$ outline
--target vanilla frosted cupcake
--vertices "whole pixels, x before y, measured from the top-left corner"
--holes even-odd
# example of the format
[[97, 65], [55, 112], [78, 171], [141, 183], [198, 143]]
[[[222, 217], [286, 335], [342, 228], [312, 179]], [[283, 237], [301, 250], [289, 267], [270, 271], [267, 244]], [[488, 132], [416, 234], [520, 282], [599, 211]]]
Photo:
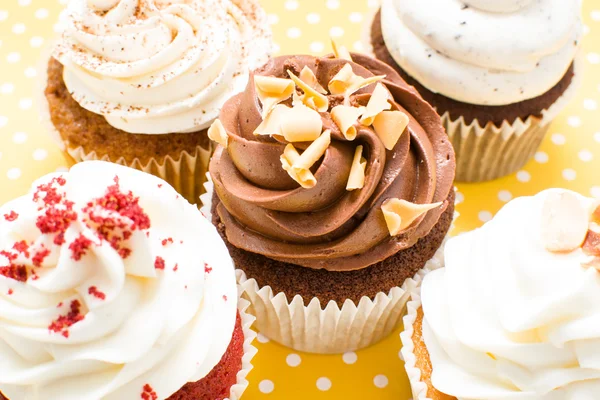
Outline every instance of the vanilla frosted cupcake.
[[249, 345], [255, 335], [248, 329], [253, 319], [238, 309], [238, 297], [233, 265], [226, 248], [214, 228], [198, 211], [161, 180], [145, 173], [113, 164], [95, 161], [78, 164], [67, 173], [48, 175], [35, 183], [29, 194], [0, 207], [0, 381], [0, 398], [41, 400], [202, 399], [237, 399], [247, 385], [245, 377], [251, 368], [250, 361], [256, 350]]
[[196, 202], [201, 192], [211, 148], [206, 132], [227, 99], [243, 90], [248, 80], [249, 71], [261, 66], [268, 60], [272, 45], [265, 14], [256, 1], [206, 0], [167, 1], [117, 0], [71, 0], [61, 17], [65, 30], [49, 61], [45, 96], [53, 132], [59, 142], [76, 161], [102, 159], [144, 170], [165, 179], [191, 202]]
[[555, 189], [543, 192], [534, 197], [519, 198], [506, 205], [493, 220], [480, 229], [449, 240], [445, 250], [445, 267], [425, 276], [420, 295], [413, 297], [405, 323], [406, 330], [402, 333], [403, 349], [415, 399], [528, 399], [543, 400], [566, 399], [594, 399], [600, 392], [600, 289], [600, 203], [566, 190]]
[[576, 58], [582, 35], [579, 1], [545, 0], [442, 0], [383, 0], [381, 11], [376, 17], [371, 29], [371, 42], [375, 56], [391, 65], [433, 105], [441, 116], [457, 153], [457, 180], [476, 181], [494, 179], [520, 169], [535, 152], [544, 136], [549, 124], [564, 107], [576, 89], [576, 82], [581, 72], [577, 70]]

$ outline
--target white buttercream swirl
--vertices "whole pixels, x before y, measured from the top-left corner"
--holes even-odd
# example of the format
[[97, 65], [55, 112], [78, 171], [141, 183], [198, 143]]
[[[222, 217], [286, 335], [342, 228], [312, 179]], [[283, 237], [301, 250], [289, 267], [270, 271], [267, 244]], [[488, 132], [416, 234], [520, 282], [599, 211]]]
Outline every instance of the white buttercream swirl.
[[[555, 253], [547, 251], [542, 240], [542, 210], [550, 191], [545, 191], [534, 197], [519, 198], [506, 205], [493, 220], [480, 229], [451, 239], [445, 249], [445, 268], [428, 275], [423, 282], [422, 297], [424, 315], [423, 334], [433, 367], [432, 384], [440, 391], [460, 399], [513, 400], [595, 399], [600, 391], [600, 274], [595, 268], [583, 268], [581, 263], [589, 259], [581, 249], [568, 253]], [[581, 204], [592, 212], [594, 200], [577, 195]]]
[[579, 0], [467, 0], [382, 0], [382, 27], [385, 43], [395, 61], [409, 74], [431, 91], [459, 101], [480, 105], [506, 105], [537, 97], [547, 92], [561, 80], [576, 57], [582, 34], [581, 5]]
[[[0, 391], [11, 400], [109, 400], [140, 399], [145, 385], [150, 385], [160, 399], [167, 398], [189, 382], [201, 380], [217, 365], [229, 345], [236, 320], [237, 292], [233, 265], [226, 248], [212, 224], [168, 185], [159, 179], [139, 171], [103, 162], [87, 162], [75, 165], [70, 172], [50, 175], [37, 181], [29, 194], [0, 207], [0, 250], [13, 251], [13, 243], [25, 240], [29, 247], [29, 255], [20, 254], [15, 263], [25, 265], [30, 272], [27, 281], [14, 280], [0, 274]], [[133, 250], [125, 259], [105, 240], [100, 239], [96, 225], [89, 223], [88, 203], [104, 196], [109, 186], [114, 185], [115, 175], [119, 178], [119, 191], [139, 197], [139, 205], [150, 221], [150, 228], [137, 230], [119, 247]], [[74, 203], [72, 208], [78, 215], [66, 228], [64, 245], [55, 245], [56, 234], [42, 234], [37, 221], [48, 209], [41, 200], [32, 200], [37, 187], [60, 177], [65, 179], [64, 187], [53, 181], [58, 193]], [[129, 227], [133, 224], [135, 207], [125, 207], [122, 202], [120, 212], [94, 205], [96, 215], [113, 218]], [[74, 300], [81, 304], [83, 320], [57, 330], [49, 329], [53, 322], [67, 315]], [[71, 244], [81, 233], [93, 242], [78, 262], [74, 259]], [[32, 257], [44, 247], [51, 251], [39, 267], [33, 267]], [[165, 261], [164, 269], [156, 268], [157, 256]], [[9, 262], [0, 254], [0, 267]], [[205, 263], [213, 270], [205, 273]], [[104, 300], [98, 297], [97, 292], [104, 294]], [[66, 208], [63, 200], [58, 209]]]
[[53, 55], [65, 66], [63, 77], [66, 85], [74, 98], [83, 108], [105, 117], [108, 123], [116, 128], [132, 133], [145, 134], [161, 134], [197, 131], [208, 127], [217, 116], [224, 101], [245, 89], [250, 71], [266, 63], [273, 48], [265, 14], [256, 0], [71, 0], [62, 17], [65, 31]]

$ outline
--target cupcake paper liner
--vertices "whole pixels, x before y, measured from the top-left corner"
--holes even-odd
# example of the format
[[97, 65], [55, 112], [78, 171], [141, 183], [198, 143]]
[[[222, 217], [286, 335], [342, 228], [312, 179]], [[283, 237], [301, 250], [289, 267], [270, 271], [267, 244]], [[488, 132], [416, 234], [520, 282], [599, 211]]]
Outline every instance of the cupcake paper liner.
[[69, 156], [76, 162], [95, 160], [107, 161], [143, 171], [156, 176], [164, 180], [174, 187], [178, 192], [192, 204], [196, 204], [203, 191], [204, 178], [208, 170], [208, 166], [212, 151], [211, 145], [208, 149], [198, 146], [192, 154], [184, 150], [175, 158], [168, 156], [161, 159], [152, 158], [144, 162], [137, 158], [129, 162], [122, 157], [112, 158], [108, 155], [101, 155], [94, 151], [86, 152], [83, 147], [69, 147], [65, 142], [51, 120], [49, 105], [45, 95], [45, 91], [47, 83], [47, 68], [51, 55], [54, 42], [44, 49], [38, 69], [38, 78], [36, 86], [36, 96], [42, 124], [61, 150]]
[[[531, 116], [525, 120], [519, 119], [512, 122], [506, 121], [499, 127], [490, 122], [483, 126], [477, 119], [469, 124], [465, 123], [463, 116], [453, 121], [448, 111], [441, 116], [442, 122], [452, 143], [456, 153], [456, 182], [479, 182], [492, 180], [512, 174], [522, 168], [534, 155], [539, 148], [552, 122], [575, 95], [581, 83], [583, 72], [581, 54], [574, 59], [574, 78], [567, 90], [547, 109], [542, 111], [542, 118]], [[375, 57], [371, 39], [371, 27], [378, 11], [379, 7], [370, 12], [363, 25], [361, 35], [361, 42], [365, 54]]]
[[259, 351], [252, 344], [257, 336], [256, 332], [251, 329], [251, 327], [255, 320], [255, 317], [247, 312], [247, 311], [251, 304], [246, 300], [240, 297], [238, 304], [238, 309], [240, 314], [244, 336], [244, 343], [243, 347], [244, 353], [242, 357], [242, 369], [237, 374], [237, 383], [230, 388], [230, 397], [226, 400], [238, 400], [242, 395], [249, 385], [247, 378], [248, 375], [253, 368], [251, 361], [257, 353]]
[[[269, 338], [283, 345], [299, 351], [322, 354], [337, 354], [361, 349], [373, 345], [388, 336], [398, 326], [404, 313], [405, 306], [411, 294], [420, 284], [425, 273], [441, 267], [443, 262], [443, 243], [432, 259], [427, 262], [425, 268], [417, 273], [413, 278], [407, 279], [401, 287], [394, 287], [388, 293], [380, 292], [372, 299], [364, 296], [357, 305], [351, 300], [346, 300], [341, 308], [332, 300], [323, 308], [318, 298], [311, 299], [306, 307], [303, 298], [297, 294], [290, 302], [284, 293], [274, 293], [270, 286], [260, 287], [255, 279], [250, 278], [238, 267], [236, 273], [242, 292], [242, 297], [252, 303], [248, 311], [256, 316], [256, 325], [260, 332]], [[203, 205], [201, 211], [207, 218], [212, 219], [211, 209], [213, 186], [210, 178], [205, 185], [206, 193], [200, 197]]]

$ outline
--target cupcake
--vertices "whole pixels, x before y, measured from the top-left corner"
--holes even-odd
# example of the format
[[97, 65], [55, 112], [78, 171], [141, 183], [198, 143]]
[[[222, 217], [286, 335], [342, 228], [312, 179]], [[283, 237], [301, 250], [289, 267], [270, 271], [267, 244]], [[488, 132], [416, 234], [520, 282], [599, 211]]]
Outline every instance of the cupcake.
[[408, 305], [409, 313], [405, 319], [405, 330], [401, 335], [406, 366], [412, 385], [415, 400], [480, 399], [526, 399], [545, 400], [597, 398], [600, 391], [600, 354], [598, 329], [600, 318], [600, 203], [570, 191], [554, 189], [543, 192], [535, 196], [516, 199], [504, 207], [493, 220], [480, 229], [449, 240], [445, 250], [445, 267], [428, 274], [424, 279], [421, 290]]
[[238, 399], [247, 385], [246, 376], [252, 367], [250, 361], [257, 350], [250, 345], [255, 335], [250, 329], [253, 319], [244, 312], [247, 302], [239, 303], [234, 268], [225, 246], [213, 226], [199, 212], [164, 181], [142, 172], [106, 162], [91, 161], [76, 165], [67, 173], [50, 174], [33, 184], [30, 194], [0, 206], [0, 398], [14, 400], [83, 400], [135, 399], [154, 400]]
[[71, 0], [61, 16], [64, 32], [54, 48], [47, 67], [43, 113], [51, 131], [63, 149], [75, 160], [105, 160], [142, 170], [163, 178], [192, 203], [196, 203], [202, 191], [211, 152], [207, 129], [217, 116], [224, 102], [245, 88], [250, 71], [265, 64], [272, 49], [271, 36], [264, 12], [255, 0], [189, 0], [183, 1], [101, 0]]
[[341, 49], [337, 57], [287, 56], [276, 58], [252, 75], [245, 92], [228, 101], [208, 134], [219, 143], [209, 168], [214, 184], [212, 203], [213, 222], [226, 242], [238, 271], [238, 280], [252, 304], [260, 331], [272, 339], [297, 350], [320, 353], [338, 353], [368, 346], [387, 336], [397, 326], [408, 297], [408, 290], [417, 284], [420, 272], [434, 258], [453, 220], [454, 198], [453, 184], [455, 164], [452, 147], [434, 110], [388, 66], [374, 59]]
[[392, 66], [409, 83], [438, 111], [455, 149], [457, 158], [457, 180], [468, 182], [491, 180], [513, 173], [522, 167], [535, 153], [552, 121], [574, 95], [580, 75], [577, 59], [583, 27], [580, 15], [581, 3], [576, 1], [540, 0], [501, 0], [497, 1], [479, 0], [458, 1], [384, 0], [371, 26], [370, 45], [376, 57]]

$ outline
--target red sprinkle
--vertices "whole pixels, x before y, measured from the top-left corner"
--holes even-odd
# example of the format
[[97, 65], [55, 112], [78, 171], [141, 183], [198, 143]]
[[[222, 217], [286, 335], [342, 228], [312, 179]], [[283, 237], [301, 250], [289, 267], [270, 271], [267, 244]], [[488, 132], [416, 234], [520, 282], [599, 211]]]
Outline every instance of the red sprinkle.
[[57, 308], [61, 308], [63, 306], [63, 302], [60, 302], [57, 306]]
[[158, 184], [158, 188], [162, 188], [163, 184]]
[[204, 263], [204, 269], [206, 274], [207, 272], [207, 274], [212, 272], [213, 268], [211, 267], [209, 267], [207, 263]]
[[157, 256], [154, 263], [155, 269], [162, 270], [166, 269], [165, 268], [165, 261], [162, 257], [158, 256]]
[[176, 264], [173, 269], [174, 272], [178, 271], [178, 264]]
[[13, 263], [18, 258], [18, 254], [16, 254], [3, 250], [0, 253], [0, 254], [8, 259], [9, 265], [0, 267], [0, 275], [4, 276], [11, 279], [21, 282], [26, 282], [28, 278], [28, 274], [26, 266]]
[[29, 258], [29, 246], [25, 240], [21, 240], [23, 241], [17, 242], [13, 245], [13, 249], [28, 258]]
[[149, 384], [145, 384], [143, 387], [143, 391], [141, 394], [141, 399], [146, 400], [155, 400], [159, 399], [157, 394], [154, 390]]
[[50, 250], [46, 248], [42, 247], [42, 249], [38, 250], [34, 255], [32, 259], [32, 262], [35, 267], [41, 267], [42, 264], [46, 257], [50, 256]]
[[102, 292], [98, 290], [96, 286], [90, 286], [87, 293], [101, 300], [105, 300], [106, 299], [106, 295]]
[[9, 289], [8, 291], [8, 295], [12, 295], [14, 293], [13, 289]]
[[225, 301], [229, 300], [228, 299], [226, 295], [223, 295], [224, 302]]
[[164, 246], [168, 246], [166, 245], [171, 244], [173, 243], [173, 239], [172, 238], [162, 239], [162, 245]]
[[48, 326], [49, 331], [57, 333], [61, 333], [65, 338], [69, 338], [69, 333], [68, 328], [84, 319], [84, 317], [81, 313], [80, 309], [82, 304], [77, 300], [73, 300], [70, 305], [70, 312], [65, 316], [60, 316]]
[[16, 211], [12, 211], [8, 214], [4, 214], [4, 217], [6, 221], [11, 222], [15, 221], [19, 216], [20, 215], [15, 212]]
[[69, 245], [69, 249], [73, 252], [71, 258], [76, 261], [79, 261], [84, 256], [91, 245], [92, 241], [86, 237], [81, 234]]

